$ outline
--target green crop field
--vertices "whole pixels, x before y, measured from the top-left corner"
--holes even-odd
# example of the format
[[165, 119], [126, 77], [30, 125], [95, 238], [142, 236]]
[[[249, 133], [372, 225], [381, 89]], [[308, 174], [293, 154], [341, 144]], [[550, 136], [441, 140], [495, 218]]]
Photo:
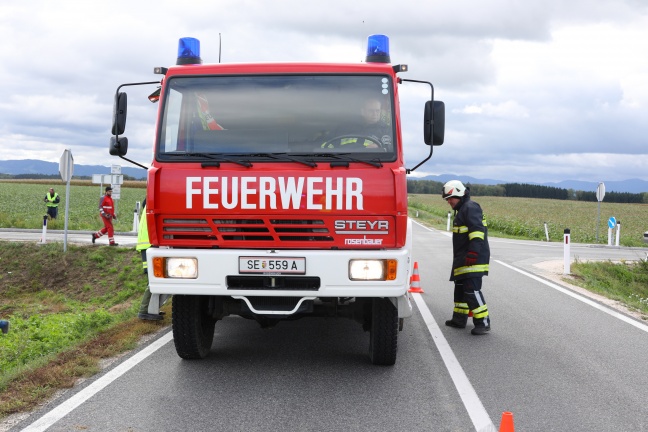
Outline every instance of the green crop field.
[[[569, 228], [572, 241], [578, 243], [596, 244], [598, 203], [566, 200], [496, 197], [487, 196], [472, 198], [481, 205], [487, 220], [489, 229], [492, 235], [501, 235], [540, 240], [546, 240], [544, 224], [547, 223], [550, 241], [563, 241], [564, 229]], [[608, 220], [612, 215], [621, 222], [620, 246], [645, 246], [643, 235], [648, 229], [648, 204], [623, 204], [602, 202], [598, 230], [598, 243], [607, 244], [608, 238]], [[445, 229], [448, 214], [450, 207], [439, 195], [411, 194], [409, 198], [410, 216], [415, 216], [418, 210], [420, 218], [427, 219], [432, 225]]]
[[[66, 203], [66, 185], [60, 182], [47, 182], [39, 181], [0, 181], [0, 228], [25, 228], [41, 229], [43, 224], [43, 218], [47, 210], [46, 205], [43, 200], [49, 188], [53, 187], [61, 197], [59, 208], [58, 219], [48, 222], [48, 229], [63, 229]], [[68, 230], [85, 230], [92, 231], [104, 227], [99, 217], [98, 206], [100, 197], [103, 193], [103, 189], [97, 184], [92, 185], [90, 181], [75, 181], [70, 187]], [[126, 182], [121, 188], [121, 197], [116, 202], [117, 213], [118, 217], [114, 224], [116, 231], [126, 232], [132, 230], [134, 209], [137, 201], [143, 201], [145, 197], [145, 182]]]

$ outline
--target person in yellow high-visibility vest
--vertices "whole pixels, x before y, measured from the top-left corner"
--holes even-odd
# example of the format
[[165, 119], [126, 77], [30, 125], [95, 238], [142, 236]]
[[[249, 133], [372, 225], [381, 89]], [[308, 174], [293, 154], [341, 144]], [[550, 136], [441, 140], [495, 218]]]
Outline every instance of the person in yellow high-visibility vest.
[[[138, 228], [138, 233], [136, 250], [141, 252], [143, 270], [145, 274], [148, 274], [146, 251], [150, 246], [146, 216], [146, 200], [144, 200]], [[148, 313], [148, 308], [151, 297], [151, 293], [148, 284], [142, 298], [138, 313], [138, 319], [159, 321], [163, 319], [164, 312], [157, 314], [152, 314]]]
[[52, 219], [56, 219], [58, 211], [58, 206], [60, 202], [60, 196], [55, 192], [53, 188], [50, 188], [48, 193], [45, 196], [44, 201], [47, 207], [47, 213], [48, 217]]

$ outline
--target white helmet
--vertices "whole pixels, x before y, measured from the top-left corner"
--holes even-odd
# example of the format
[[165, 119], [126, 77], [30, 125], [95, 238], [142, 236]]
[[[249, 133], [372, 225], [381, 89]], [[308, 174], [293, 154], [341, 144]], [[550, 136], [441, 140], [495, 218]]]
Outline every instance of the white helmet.
[[460, 198], [464, 196], [466, 188], [461, 181], [457, 180], [451, 180], [444, 184], [442, 192], [442, 197], [446, 200], [451, 197], [455, 197]]

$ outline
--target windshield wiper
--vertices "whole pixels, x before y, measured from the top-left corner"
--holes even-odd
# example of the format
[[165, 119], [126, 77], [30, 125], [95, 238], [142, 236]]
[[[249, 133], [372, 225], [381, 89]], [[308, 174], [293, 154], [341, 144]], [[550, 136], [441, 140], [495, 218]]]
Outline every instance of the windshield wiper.
[[349, 153], [319, 153], [311, 155], [314, 157], [328, 157], [348, 162], [356, 162], [368, 164], [373, 166], [379, 168], [383, 166], [381, 162], [377, 160], [369, 160], [354, 158], [349, 156], [348, 157]]
[[310, 160], [306, 160], [296, 157], [291, 156], [286, 153], [256, 153], [249, 156], [258, 157], [265, 157], [278, 160], [288, 160], [292, 161], [306, 165], [310, 167], [317, 167], [317, 165], [314, 161]]
[[200, 165], [203, 167], [220, 166], [220, 162], [229, 162], [233, 163], [238, 164], [245, 167], [252, 167], [252, 163], [248, 161], [240, 160], [229, 157], [222, 154], [193, 153], [181, 153], [175, 155], [181, 155], [193, 157], [201, 157], [211, 159], [217, 162], [212, 163], [208, 162], [204, 162]]

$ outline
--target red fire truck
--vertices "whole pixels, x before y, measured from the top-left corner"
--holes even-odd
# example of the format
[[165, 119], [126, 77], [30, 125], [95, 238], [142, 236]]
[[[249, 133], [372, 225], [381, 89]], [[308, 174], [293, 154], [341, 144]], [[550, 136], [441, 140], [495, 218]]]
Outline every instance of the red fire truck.
[[[407, 65], [390, 63], [388, 38], [382, 34], [368, 37], [367, 58], [362, 63], [292, 63], [202, 64], [199, 40], [191, 38], [180, 39], [176, 66], [153, 69], [164, 77], [159, 81], [119, 85], [116, 94], [109, 153], [148, 169], [146, 214], [151, 247], [148, 251], [149, 285], [154, 298], [149, 311], [157, 314], [160, 296], [173, 295], [172, 315], [173, 335], [178, 356], [187, 359], [205, 358], [212, 348], [215, 324], [231, 314], [255, 320], [263, 327], [271, 327], [280, 321], [306, 317], [344, 317], [358, 321], [369, 334], [369, 357], [374, 364], [391, 365], [396, 361], [398, 333], [413, 310], [408, 292], [412, 265], [412, 225], [408, 217], [406, 175], [431, 157], [433, 146], [443, 144], [445, 111], [443, 102], [434, 100], [434, 87], [428, 82], [400, 78]], [[127, 106], [125, 85], [158, 84], [148, 99], [159, 103], [153, 160], [149, 168], [125, 158], [129, 143], [124, 134]], [[429, 147], [429, 156], [412, 169], [405, 168], [399, 106], [399, 87], [406, 84], [429, 86], [430, 96], [423, 109], [423, 140]]]

